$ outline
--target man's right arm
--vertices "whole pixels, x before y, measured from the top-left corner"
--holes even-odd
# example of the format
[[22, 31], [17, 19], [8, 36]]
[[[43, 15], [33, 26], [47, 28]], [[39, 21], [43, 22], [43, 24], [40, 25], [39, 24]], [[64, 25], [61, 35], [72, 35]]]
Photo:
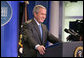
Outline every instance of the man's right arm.
[[41, 55], [45, 54], [45, 50], [46, 50], [44, 46], [42, 45], [37, 44], [35, 47], [36, 51], [37, 49]]
[[35, 48], [35, 45], [39, 44], [34, 40], [34, 38], [31, 30], [31, 26], [26, 23], [23, 25], [22, 32], [22, 33], [24, 41], [28, 42], [31, 46], [31, 47]]

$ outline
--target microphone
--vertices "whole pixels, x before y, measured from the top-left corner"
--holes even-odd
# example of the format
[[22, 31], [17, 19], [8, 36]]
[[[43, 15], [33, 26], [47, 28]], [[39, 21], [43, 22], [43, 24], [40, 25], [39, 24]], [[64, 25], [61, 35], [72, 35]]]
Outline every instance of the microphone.
[[79, 36], [80, 35], [73, 30], [64, 28], [66, 29], [63, 30], [67, 33], [71, 33], [70, 34], [75, 36]]

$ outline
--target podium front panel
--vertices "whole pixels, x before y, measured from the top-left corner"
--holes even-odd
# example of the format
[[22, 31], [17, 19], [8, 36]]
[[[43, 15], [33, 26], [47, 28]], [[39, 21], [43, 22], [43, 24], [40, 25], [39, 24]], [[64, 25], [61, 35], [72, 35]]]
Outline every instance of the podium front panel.
[[74, 57], [74, 55], [76, 48], [81, 46], [82, 48], [83, 46], [83, 41], [74, 41], [72, 42], [65, 42], [58, 44], [57, 44], [47, 47], [44, 55], [40, 55], [38, 52], [37, 57]]
[[74, 41], [72, 42], [64, 42], [63, 45], [63, 54], [62, 52], [63, 57], [74, 57], [74, 55], [76, 48], [82, 46], [83, 48], [83, 42], [81, 41]]
[[38, 52], [37, 57], [61, 57], [62, 55], [62, 44], [57, 44], [47, 47], [44, 55], [40, 55]]

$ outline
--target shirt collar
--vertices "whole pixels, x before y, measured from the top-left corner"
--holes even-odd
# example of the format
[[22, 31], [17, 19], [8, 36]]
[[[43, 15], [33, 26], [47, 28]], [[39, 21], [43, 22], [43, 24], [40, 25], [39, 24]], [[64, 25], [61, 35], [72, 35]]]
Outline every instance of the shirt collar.
[[38, 26], [39, 25], [40, 25], [36, 19], [34, 17], [34, 19]]

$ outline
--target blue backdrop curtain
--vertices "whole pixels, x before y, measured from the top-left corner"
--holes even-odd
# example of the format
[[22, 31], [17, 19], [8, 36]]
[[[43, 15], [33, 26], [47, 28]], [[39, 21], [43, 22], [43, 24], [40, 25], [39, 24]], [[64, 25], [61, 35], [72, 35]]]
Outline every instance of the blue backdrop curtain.
[[18, 13], [19, 9], [18, 11], [19, 7], [19, 4], [18, 6], [19, 2], [17, 1], [7, 1], [10, 5], [12, 9], [12, 18], [11, 19], [6, 25], [2, 26], [1, 27], [1, 57], [17, 57], [17, 46], [18, 32], [18, 16], [19, 18]]

